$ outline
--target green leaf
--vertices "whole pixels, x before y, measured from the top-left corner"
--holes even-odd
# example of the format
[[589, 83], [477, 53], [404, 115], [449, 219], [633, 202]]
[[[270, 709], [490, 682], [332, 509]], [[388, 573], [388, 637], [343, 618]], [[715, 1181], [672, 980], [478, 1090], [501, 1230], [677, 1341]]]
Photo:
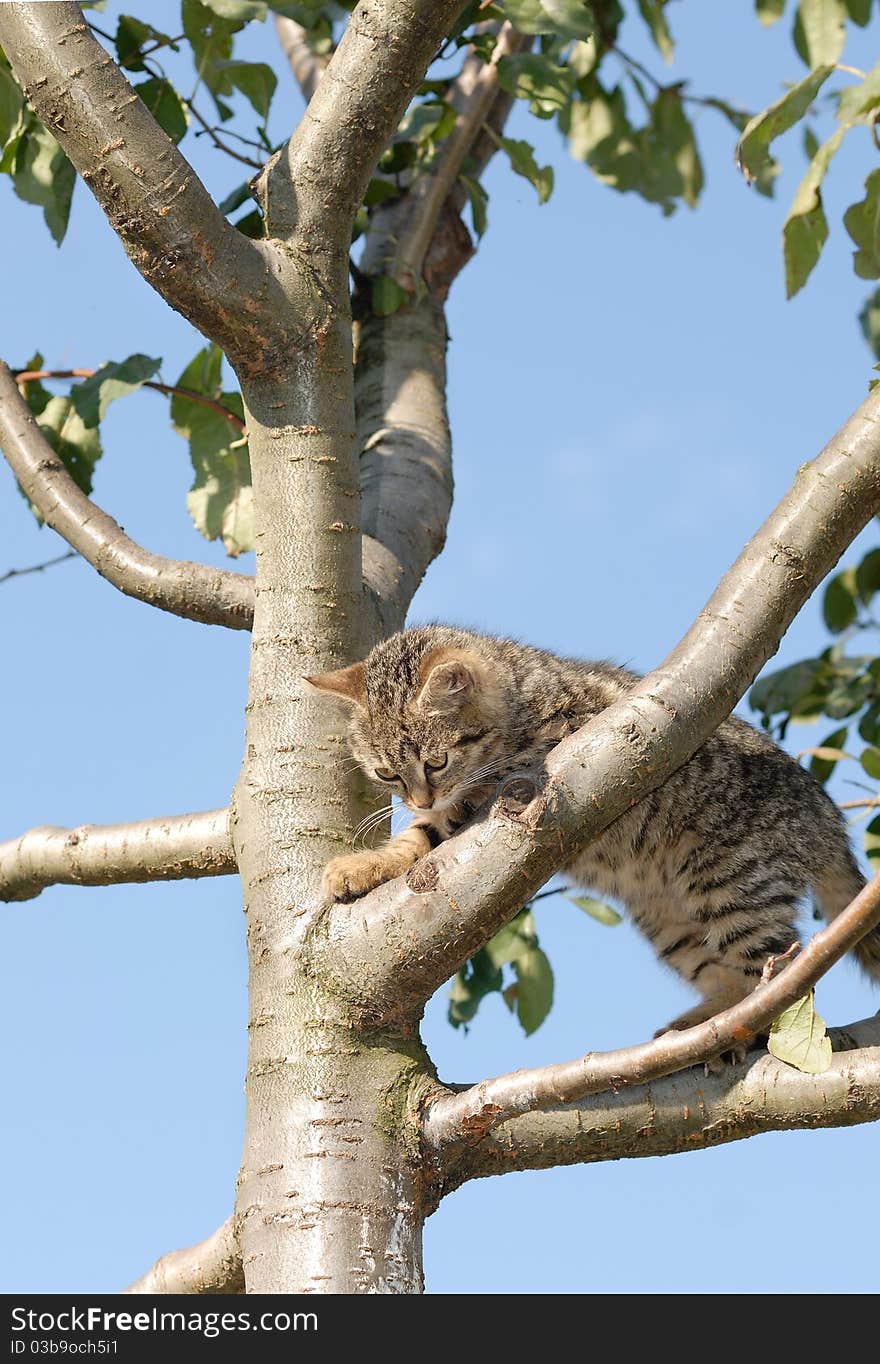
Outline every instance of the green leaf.
[[142, 354], [135, 354], [120, 362], [109, 362], [101, 366], [94, 375], [73, 387], [70, 394], [74, 407], [87, 427], [97, 427], [104, 418], [110, 403], [116, 399], [140, 388], [145, 380], [153, 378], [160, 368], [161, 360], [148, 357]]
[[[228, 554], [233, 557], [253, 548], [254, 540], [252, 484], [247, 443], [235, 427], [218, 412], [176, 393], [171, 401], [171, 419], [175, 430], [188, 441], [195, 479], [187, 498], [188, 509], [198, 530], [207, 539], [221, 539]], [[178, 380], [178, 387], [189, 389], [218, 401], [234, 415], [243, 420], [243, 405], [239, 394], [221, 391], [222, 352], [213, 344], [198, 352]]]
[[638, 0], [638, 5], [641, 16], [649, 29], [655, 45], [667, 63], [672, 62], [673, 52], [673, 41], [666, 20], [664, 8], [665, 0]]
[[866, 827], [864, 838], [864, 844], [865, 852], [873, 872], [877, 871], [880, 866], [880, 816], [873, 819]]
[[371, 303], [373, 311], [379, 316], [388, 316], [396, 312], [409, 301], [409, 294], [389, 275], [380, 275], [373, 279], [371, 287]]
[[535, 160], [533, 147], [526, 141], [502, 137], [499, 140], [509, 159], [511, 167], [515, 172], [529, 181], [536, 190], [540, 204], [546, 203], [552, 192], [554, 181], [554, 174], [552, 166], [538, 167]]
[[874, 701], [860, 718], [858, 725], [858, 733], [865, 742], [876, 746], [880, 737], [880, 701]]
[[220, 96], [232, 94], [233, 83], [230, 73], [226, 68], [231, 58], [234, 33], [239, 31], [247, 20], [240, 15], [236, 18], [220, 14], [214, 6], [210, 6], [199, 0], [182, 0], [181, 14], [184, 33], [191, 46], [198, 76], [211, 93], [221, 119], [225, 121], [233, 112]]
[[757, 17], [762, 26], [768, 27], [781, 18], [785, 7], [785, 0], [756, 0], [755, 6]]
[[857, 615], [855, 570], [847, 569], [838, 574], [829, 581], [823, 596], [823, 618], [828, 629], [833, 633], [840, 633], [854, 622]]
[[118, 21], [115, 43], [119, 63], [124, 69], [141, 72], [145, 69], [142, 54], [142, 49], [153, 44], [170, 47], [174, 52], [179, 51], [179, 45], [168, 35], [132, 16], [122, 15]]
[[834, 69], [832, 65], [825, 65], [813, 71], [801, 81], [789, 89], [782, 97], [749, 121], [741, 137], [736, 150], [737, 162], [745, 177], [750, 182], [757, 179], [770, 159], [769, 146], [779, 136], [795, 125], [808, 110], [819, 90]]
[[783, 228], [783, 250], [785, 269], [786, 293], [789, 300], [803, 287], [816, 264], [828, 235], [828, 228], [821, 196], [821, 184], [831, 159], [840, 146], [845, 130], [840, 128], [817, 151], [797, 191]]
[[813, 990], [790, 1006], [771, 1024], [768, 1041], [768, 1049], [772, 1055], [805, 1073], [814, 1074], [824, 1073], [831, 1064], [832, 1048], [824, 1022], [814, 1008], [814, 994]]
[[856, 24], [863, 27], [867, 26], [870, 20], [872, 0], [844, 0], [849, 19]]
[[267, 6], [264, 0], [203, 0], [204, 4], [222, 18], [238, 22], [245, 23], [253, 19], [261, 21], [265, 19]]
[[811, 773], [818, 780], [823, 783], [827, 780], [833, 771], [838, 761], [847, 756], [844, 749], [848, 734], [848, 727], [844, 726], [831, 732], [814, 751], [810, 766]]
[[816, 136], [813, 131], [809, 126], [805, 126], [803, 130], [803, 141], [804, 151], [807, 159], [811, 161], [816, 155], [820, 148], [820, 144]]
[[880, 779], [880, 748], [870, 745], [864, 749], [860, 755], [860, 761], [863, 768], [866, 773], [875, 780]]
[[244, 181], [234, 189], [219, 203], [218, 207], [220, 212], [227, 215], [240, 207], [251, 198], [250, 185], [248, 181]]
[[501, 969], [494, 965], [485, 949], [481, 949], [457, 974], [449, 991], [448, 1021], [455, 1027], [466, 1026], [475, 1016], [482, 1000], [489, 993], [502, 991], [503, 977]]
[[876, 289], [868, 298], [859, 314], [859, 323], [864, 337], [876, 359], [880, 359], [880, 289]]
[[188, 123], [188, 116], [186, 108], [174, 87], [165, 79], [152, 77], [133, 86], [133, 87], [158, 124], [175, 143], [179, 143], [187, 131]]
[[502, 88], [518, 98], [529, 101], [530, 112], [541, 118], [553, 117], [566, 107], [573, 95], [575, 79], [574, 72], [537, 53], [518, 53], [509, 57], [502, 57], [497, 64], [498, 81]]
[[20, 132], [23, 126], [25, 106], [23, 93], [9, 70], [0, 63], [0, 147], [5, 147], [12, 136]]
[[511, 992], [515, 991], [515, 998], [517, 1017], [526, 1035], [534, 1033], [547, 1016], [552, 1006], [554, 989], [554, 980], [551, 966], [545, 953], [535, 944], [527, 951], [520, 954], [513, 963], [516, 980]]
[[880, 587], [880, 548], [869, 551], [857, 566], [855, 573], [855, 582], [857, 594], [863, 603], [868, 604]]
[[567, 896], [566, 898], [583, 911], [599, 922], [607, 926], [615, 926], [623, 922], [623, 916], [610, 906], [602, 901], [587, 896]]
[[793, 32], [794, 45], [802, 60], [812, 69], [828, 64], [836, 63], [843, 49], [845, 38], [846, 5], [843, 0], [799, 0]]
[[52, 448], [66, 466], [77, 485], [87, 494], [91, 492], [94, 467], [102, 452], [97, 430], [84, 424], [68, 396], [51, 397], [37, 417], [37, 421]]
[[15, 191], [19, 198], [42, 207], [44, 219], [56, 244], [60, 246], [66, 233], [76, 175], [74, 168], [55, 139], [35, 118], [31, 117], [18, 143], [12, 176]]
[[433, 100], [412, 105], [401, 120], [398, 129], [398, 136], [402, 139], [420, 144], [430, 144], [440, 140], [450, 132], [455, 123], [455, 113], [451, 106], [445, 102]]
[[703, 185], [703, 172], [692, 127], [686, 115], [682, 99], [674, 89], [663, 89], [658, 94], [652, 107], [652, 123], [648, 143], [656, 152], [659, 159], [671, 162], [679, 179], [673, 192], [677, 197], [681, 197], [690, 208], [695, 207]]
[[266, 63], [256, 63], [234, 60], [216, 62], [214, 69], [219, 77], [226, 76], [231, 84], [241, 92], [264, 121], [268, 117], [269, 109], [277, 84], [277, 78], [273, 70]]
[[508, 18], [522, 34], [557, 34], [563, 37], [585, 39], [591, 38], [597, 29], [591, 9], [583, 0], [502, 0], [502, 7]]
[[865, 198], [850, 206], [844, 214], [844, 226], [858, 249], [853, 254], [854, 271], [859, 277], [870, 279], [880, 278], [880, 168], [870, 173], [865, 182]]
[[266, 235], [265, 221], [260, 211], [256, 208], [235, 221], [234, 225], [239, 232], [251, 239], [263, 239]]
[[880, 63], [877, 63], [859, 83], [845, 88], [838, 97], [837, 120], [850, 126], [856, 122], [872, 123], [880, 100]]
[[804, 698], [812, 694], [822, 675], [828, 671], [823, 659], [812, 659], [793, 664], [764, 676], [753, 685], [747, 697], [752, 708], [768, 715], [790, 712]]
[[473, 228], [476, 238], [482, 238], [488, 226], [487, 210], [488, 194], [481, 183], [466, 175], [460, 173], [459, 180], [467, 194], [471, 209]]

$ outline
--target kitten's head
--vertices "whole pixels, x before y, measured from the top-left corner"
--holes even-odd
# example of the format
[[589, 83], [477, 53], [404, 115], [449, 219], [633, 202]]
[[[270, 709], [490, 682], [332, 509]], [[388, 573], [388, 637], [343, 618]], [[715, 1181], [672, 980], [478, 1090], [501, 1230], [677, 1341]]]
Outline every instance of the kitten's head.
[[348, 719], [347, 737], [351, 753], [370, 779], [391, 794], [399, 794], [411, 809], [443, 811], [465, 797], [480, 781], [496, 772], [505, 755], [504, 722], [508, 707], [502, 673], [497, 663], [465, 644], [439, 643], [431, 627], [399, 633], [376, 647], [362, 663], [305, 679], [311, 687], [332, 698], [343, 707]]

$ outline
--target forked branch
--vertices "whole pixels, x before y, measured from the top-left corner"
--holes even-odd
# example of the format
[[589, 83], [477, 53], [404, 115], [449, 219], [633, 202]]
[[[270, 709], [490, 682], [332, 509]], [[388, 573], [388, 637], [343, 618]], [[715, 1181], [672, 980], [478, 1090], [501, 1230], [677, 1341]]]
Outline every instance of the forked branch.
[[465, 1091], [441, 1097], [431, 1104], [423, 1118], [423, 1135], [428, 1146], [435, 1149], [468, 1141], [515, 1115], [570, 1103], [586, 1096], [659, 1079], [738, 1047], [769, 1026], [782, 1011], [804, 995], [837, 960], [880, 922], [880, 872], [832, 923], [820, 932], [780, 974], [735, 1005], [703, 1023], [681, 1031], [667, 1032], [654, 1041], [605, 1053], [590, 1053], [573, 1061], [514, 1072], [482, 1082]]
[[100, 886], [205, 877], [232, 874], [237, 870], [230, 837], [228, 808], [199, 813], [155, 818], [117, 825], [86, 825], [71, 829], [48, 826], [36, 827], [17, 838], [0, 844], [0, 901], [21, 901], [35, 898], [45, 887], [55, 884]]
[[575, 1103], [531, 1111], [494, 1126], [474, 1144], [451, 1147], [438, 1156], [438, 1179], [445, 1194], [469, 1179], [496, 1174], [624, 1158], [669, 1155], [748, 1138], [764, 1132], [846, 1126], [880, 1120], [880, 1018], [872, 1017], [842, 1030], [830, 1030], [835, 1050], [829, 1069], [818, 1075], [804, 1073], [762, 1051], [752, 1051], [742, 1064], [711, 1075], [691, 1069], [654, 1082], [582, 1098]]
[[104, 577], [123, 593], [187, 619], [239, 629], [249, 629], [253, 618], [254, 585], [251, 577], [194, 563], [168, 559], [145, 550], [127, 536], [119, 525], [82, 492], [48, 443], [6, 365], [0, 362], [0, 445], [22, 489], [46, 523], [54, 529]]
[[222, 1295], [243, 1294], [245, 1290], [241, 1254], [232, 1216], [215, 1233], [196, 1245], [164, 1255], [143, 1275], [121, 1292], [125, 1294], [165, 1294]]
[[[346, 938], [345, 962], [341, 981], [371, 1017], [409, 1016], [466, 960], [496, 932], [547, 878], [620, 815], [665, 781], [719, 726], [769, 657], [806, 598], [880, 506], [880, 390], [874, 391], [814, 461], [800, 469], [791, 489], [732, 566], [683, 640], [653, 673], [548, 755], [543, 790], [521, 781], [485, 816], [416, 865], [409, 877], [378, 888], [352, 906], [339, 903], [331, 909], [326, 926], [330, 941]], [[338, 959], [325, 967], [339, 972]]]
[[266, 184], [267, 229], [272, 236], [287, 238], [297, 229], [299, 238], [338, 252], [343, 246], [347, 250], [351, 225], [375, 165], [448, 30], [464, 7], [463, 0], [361, 0], [354, 10], [329, 65], [287, 147], [269, 165]]

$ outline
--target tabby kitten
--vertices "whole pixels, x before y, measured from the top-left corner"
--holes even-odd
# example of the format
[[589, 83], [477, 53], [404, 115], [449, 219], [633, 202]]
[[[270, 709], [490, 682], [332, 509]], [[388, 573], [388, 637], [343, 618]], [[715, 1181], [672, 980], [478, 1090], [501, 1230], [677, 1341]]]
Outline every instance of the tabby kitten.
[[[731, 718], [662, 786], [616, 820], [563, 869], [572, 883], [620, 900], [661, 959], [701, 993], [703, 1000], [667, 1026], [681, 1029], [704, 1020], [747, 995], [756, 986], [768, 955], [784, 953], [795, 940], [797, 904], [811, 887], [827, 920], [833, 919], [865, 884], [851, 853], [841, 814], [816, 780], [769, 739], [739, 719]], [[333, 857], [324, 871], [325, 890], [336, 899], [351, 899], [400, 874], [463, 825], [512, 770], [541, 766], [549, 750], [636, 685], [637, 675], [606, 663], [570, 660], [512, 641], [434, 624], [397, 633], [374, 648], [364, 662], [305, 680], [341, 702], [347, 714], [349, 748], [368, 778], [418, 813], [411, 826], [376, 849]], [[863, 967], [880, 979], [880, 930], [875, 930], [855, 948]]]

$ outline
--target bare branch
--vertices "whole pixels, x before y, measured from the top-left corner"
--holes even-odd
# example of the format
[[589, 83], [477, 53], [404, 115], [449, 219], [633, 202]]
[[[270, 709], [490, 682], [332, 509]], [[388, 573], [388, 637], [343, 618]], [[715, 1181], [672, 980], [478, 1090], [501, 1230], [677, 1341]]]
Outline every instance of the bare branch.
[[0, 585], [14, 578], [36, 573], [41, 573], [53, 566], [71, 559], [79, 557], [73, 550], [40, 563], [23, 568], [12, 568], [0, 575]]
[[[238, 431], [246, 434], [245, 424], [241, 418], [218, 400], [179, 385], [170, 385], [151, 380], [143, 380], [140, 387], [154, 391], [166, 396], [181, 396], [197, 405], [202, 406], [217, 413]], [[14, 375], [17, 384], [48, 379], [91, 378], [97, 371], [89, 368], [74, 368], [72, 369], [20, 371]]]
[[442, 308], [428, 299], [387, 317], [366, 316], [359, 327], [355, 383], [359, 446], [361, 456], [362, 524], [365, 536], [364, 564], [382, 604], [384, 634], [400, 627], [413, 595], [428, 565], [442, 549], [452, 498], [451, 444], [445, 400], [446, 378], [446, 329]]
[[170, 140], [90, 30], [77, 3], [30, 3], [0, 4], [0, 42], [29, 101], [91, 189], [141, 275], [175, 308], [221, 346], [241, 376], [270, 370], [289, 351], [291, 318], [282, 307], [276, 321], [271, 320], [277, 291], [267, 252], [228, 223], [184, 157]]
[[191, 1247], [171, 1252], [162, 1257], [142, 1276], [122, 1291], [125, 1294], [156, 1294], [230, 1295], [244, 1293], [244, 1277], [240, 1250], [232, 1216], [218, 1230], [205, 1240]]
[[708, 1076], [696, 1068], [645, 1085], [589, 1096], [571, 1104], [521, 1115], [493, 1128], [474, 1145], [454, 1148], [439, 1158], [438, 1179], [444, 1195], [468, 1179], [514, 1171], [633, 1157], [656, 1156], [710, 1147], [771, 1131], [840, 1127], [880, 1120], [880, 1019], [874, 1017], [831, 1033], [836, 1048], [842, 1043], [860, 1050], [836, 1050], [829, 1069], [820, 1075], [805, 1074], [762, 1051], [752, 1051], [742, 1064]]
[[604, 1053], [590, 1053], [573, 1061], [515, 1072], [482, 1082], [467, 1091], [442, 1097], [431, 1104], [423, 1118], [423, 1135], [430, 1148], [468, 1142], [514, 1115], [572, 1102], [590, 1094], [643, 1083], [669, 1075], [739, 1046], [765, 1028], [786, 1008], [805, 995], [830, 966], [880, 922], [880, 872], [830, 925], [820, 932], [776, 978], [763, 983], [741, 1002], [694, 1027], [665, 1033], [651, 1042]]
[[151, 554], [126, 536], [120, 526], [79, 489], [58, 456], [54, 453], [23, 398], [7, 366], [0, 361], [0, 445], [22, 489], [44, 519], [105, 578], [125, 594], [185, 618], [237, 629], [249, 629], [253, 619], [254, 580], [244, 575]]
[[[795, 483], [723, 579], [685, 637], [658, 669], [547, 756], [544, 790], [530, 800], [527, 781], [513, 781], [490, 812], [414, 867], [406, 879], [390, 882], [351, 905], [333, 905], [326, 924], [330, 942], [345, 936], [344, 985], [373, 1018], [407, 1017], [498, 929], [559, 866], [679, 768], [718, 726], [770, 656], [802, 604], [880, 505], [880, 391], [875, 389], [815, 461], [800, 468]], [[340, 970], [317, 941], [314, 946], [325, 970]]]
[[417, 178], [405, 197], [405, 221], [399, 226], [392, 254], [386, 268], [402, 287], [414, 293], [422, 274], [423, 266], [444, 206], [465, 160], [483, 129], [499, 90], [497, 65], [501, 58], [512, 54], [531, 42], [506, 21], [500, 27], [490, 63], [474, 55], [468, 58], [450, 92], [450, 103], [457, 113], [456, 125], [443, 142], [430, 172]]
[[308, 44], [305, 28], [294, 20], [276, 14], [274, 20], [277, 37], [299, 88], [307, 103], [311, 100], [328, 63], [329, 58], [323, 58], [314, 53]]
[[361, 0], [354, 10], [338, 46], [290, 143], [268, 167], [266, 186], [267, 229], [271, 236], [286, 238], [297, 228], [300, 240], [348, 251], [350, 227], [376, 162], [448, 30], [464, 7], [462, 0]]
[[22, 901], [34, 898], [46, 887], [57, 884], [100, 886], [195, 878], [231, 874], [237, 871], [230, 836], [227, 808], [200, 813], [154, 818], [117, 825], [85, 825], [72, 829], [43, 825], [0, 845], [0, 901]]

